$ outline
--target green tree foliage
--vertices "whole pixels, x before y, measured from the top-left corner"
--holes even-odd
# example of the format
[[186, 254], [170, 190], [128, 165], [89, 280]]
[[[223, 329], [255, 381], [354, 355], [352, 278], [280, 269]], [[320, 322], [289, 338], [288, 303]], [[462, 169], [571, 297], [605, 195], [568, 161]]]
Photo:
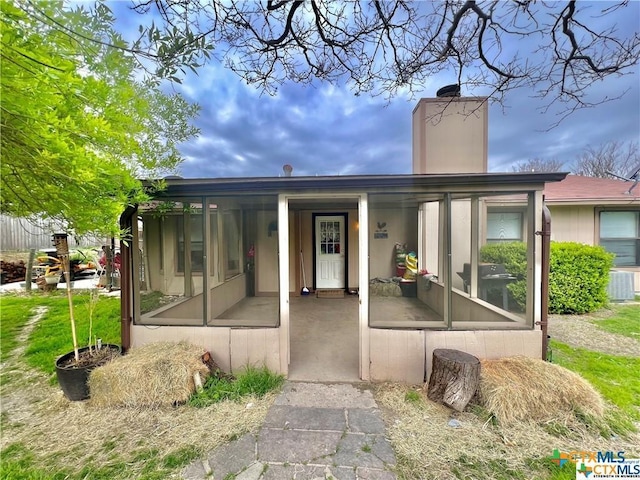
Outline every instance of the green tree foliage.
[[24, 217], [42, 216], [57, 220], [77, 234], [93, 231], [111, 234], [118, 233], [117, 219], [125, 205], [143, 200], [146, 196], [137, 178], [157, 178], [174, 172], [181, 160], [176, 146], [198, 132], [189, 122], [199, 109], [176, 94], [164, 94], [157, 85], [138, 79], [136, 71], [137, 62], [126, 50], [127, 44], [112, 28], [113, 18], [108, 8], [100, 3], [92, 11], [80, 6], [73, 9], [64, 8], [63, 3], [0, 2], [2, 27], [1, 64], [1, 185], [0, 208], [2, 213]]

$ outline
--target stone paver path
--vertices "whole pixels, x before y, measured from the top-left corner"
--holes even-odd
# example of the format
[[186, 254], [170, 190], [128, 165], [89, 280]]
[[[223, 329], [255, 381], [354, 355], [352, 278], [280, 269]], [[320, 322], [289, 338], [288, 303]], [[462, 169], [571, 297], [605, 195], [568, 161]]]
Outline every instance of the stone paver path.
[[247, 434], [211, 452], [206, 459], [198, 460], [187, 467], [183, 472], [184, 480], [200, 480], [204, 479], [227, 480], [232, 478], [236, 480], [396, 480], [391, 468], [395, 465], [395, 455], [385, 436], [385, 426], [380, 412], [371, 392], [349, 384], [324, 384], [288, 382], [270, 409], [261, 430], [256, 434]]

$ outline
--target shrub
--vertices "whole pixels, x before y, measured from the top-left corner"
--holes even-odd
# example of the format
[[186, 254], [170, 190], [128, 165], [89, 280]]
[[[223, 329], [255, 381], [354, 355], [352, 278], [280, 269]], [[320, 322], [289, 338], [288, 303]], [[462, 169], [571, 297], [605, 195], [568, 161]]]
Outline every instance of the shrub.
[[573, 242], [552, 242], [550, 260], [549, 301], [549, 312], [561, 314], [581, 314], [593, 311], [607, 304], [607, 293], [606, 289], [609, 279], [609, 271], [612, 267], [614, 255], [607, 252], [603, 247], [586, 245]]
[[[613, 255], [605, 251], [603, 247], [586, 245], [573, 242], [551, 242], [549, 290], [549, 313], [566, 314], [581, 314], [591, 312], [605, 305], [607, 301], [606, 287], [609, 279], [609, 271], [613, 265]], [[482, 247], [480, 253], [480, 262], [504, 264], [507, 271], [519, 279], [507, 286], [513, 299], [523, 309], [526, 302], [526, 244], [522, 242], [508, 242], [504, 243], [488, 244]]]
[[480, 253], [480, 262], [501, 264], [505, 265], [506, 271], [518, 279], [507, 286], [511, 296], [520, 308], [524, 309], [526, 302], [526, 269], [527, 265], [526, 248], [526, 244], [522, 242], [506, 242], [502, 243], [497, 243], [487, 244], [482, 247]]
[[526, 244], [522, 242], [504, 242], [500, 243], [485, 244], [481, 249], [480, 256], [482, 262], [504, 264], [507, 271], [511, 274], [520, 278], [525, 278], [526, 274], [527, 261], [526, 256]]

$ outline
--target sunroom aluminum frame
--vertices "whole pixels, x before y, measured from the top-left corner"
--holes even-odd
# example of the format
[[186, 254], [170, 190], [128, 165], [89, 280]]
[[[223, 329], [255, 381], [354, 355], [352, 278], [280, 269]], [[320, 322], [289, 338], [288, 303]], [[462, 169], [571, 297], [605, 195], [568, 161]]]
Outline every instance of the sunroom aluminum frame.
[[[504, 194], [527, 193], [529, 237], [533, 240], [533, 233], [541, 228], [542, 192], [545, 183], [565, 179], [566, 173], [543, 173], [450, 174], [442, 175], [378, 175], [356, 176], [238, 178], [210, 179], [165, 179], [166, 188], [152, 193], [153, 200], [179, 199], [197, 202], [214, 195], [233, 195], [278, 194], [278, 221], [281, 226], [288, 225], [289, 201], [294, 199], [330, 197], [358, 199], [359, 242], [360, 330], [361, 378], [368, 378], [367, 354], [369, 325], [368, 310], [368, 244], [369, 240], [368, 219], [368, 199], [371, 194], [390, 194], [418, 198], [445, 199], [441, 202], [440, 249], [440, 269], [445, 287], [445, 320], [449, 329], [453, 328], [451, 316], [452, 288], [451, 248], [450, 211], [452, 198], [472, 198], [472, 243], [477, 247], [478, 217], [478, 197]], [[122, 305], [121, 310], [122, 344], [125, 351], [130, 345], [130, 328], [139, 310], [140, 289], [132, 281], [133, 272], [139, 271], [138, 259], [131, 255], [130, 245], [122, 245]], [[540, 314], [540, 290], [533, 284], [541, 279], [541, 253], [536, 241], [528, 241], [527, 256], [530, 271], [527, 276], [527, 324], [531, 328]], [[282, 343], [288, 343], [289, 327], [288, 311], [289, 275], [279, 275], [280, 335]], [[287, 271], [289, 263], [288, 228], [280, 227], [278, 235], [280, 253], [279, 264], [280, 271]], [[121, 217], [121, 227], [132, 233], [133, 245], [137, 245], [137, 229], [134, 222], [137, 218], [137, 206], [130, 206]], [[471, 263], [477, 267], [477, 248], [471, 249]], [[471, 294], [477, 294], [477, 278], [471, 277]], [[281, 362], [288, 361], [289, 348]], [[420, 215], [418, 220], [419, 238], [421, 229]]]

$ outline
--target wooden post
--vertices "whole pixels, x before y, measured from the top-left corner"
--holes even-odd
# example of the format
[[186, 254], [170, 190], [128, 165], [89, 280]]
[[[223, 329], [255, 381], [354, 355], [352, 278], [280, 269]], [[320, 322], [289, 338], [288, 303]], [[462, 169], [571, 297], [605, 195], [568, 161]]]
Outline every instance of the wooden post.
[[35, 256], [35, 248], [30, 248], [27, 266], [25, 273], [25, 287], [27, 292], [30, 292], [32, 288], [32, 277], [33, 267]]
[[65, 233], [53, 233], [53, 242], [56, 249], [56, 254], [61, 261], [66, 282], [67, 297], [69, 305], [70, 321], [71, 327], [75, 361], [79, 363], [79, 353], [77, 341], [75, 320], [74, 315], [73, 301], [70, 282], [71, 283], [69, 250], [68, 245], [68, 235]]
[[106, 283], [105, 287], [107, 291], [111, 292], [113, 285], [113, 252], [110, 245], [104, 246], [105, 260], [105, 270], [106, 280], [105, 278]]
[[79, 360], [79, 354], [74, 313], [73, 299], [71, 290], [70, 265], [69, 255], [62, 255], [62, 259], [66, 284], [67, 296], [69, 305], [70, 319], [74, 352], [74, 357], [77, 363]]
[[429, 380], [427, 396], [431, 400], [445, 405], [457, 411], [462, 412], [477, 390], [480, 379], [480, 361], [474, 356], [458, 350], [448, 349], [434, 349], [433, 354], [433, 366], [431, 376]]

